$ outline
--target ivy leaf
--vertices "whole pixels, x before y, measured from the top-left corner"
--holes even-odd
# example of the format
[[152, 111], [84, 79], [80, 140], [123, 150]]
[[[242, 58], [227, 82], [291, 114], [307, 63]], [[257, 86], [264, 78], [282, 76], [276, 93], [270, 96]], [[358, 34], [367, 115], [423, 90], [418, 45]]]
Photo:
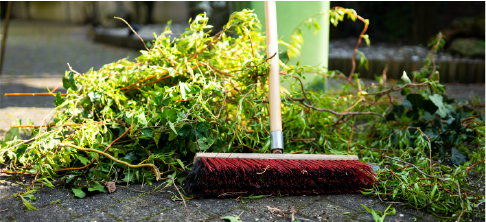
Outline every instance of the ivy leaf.
[[432, 114], [436, 112], [438, 108], [434, 103], [429, 100], [424, 99], [424, 98], [422, 95], [418, 94], [410, 94], [405, 98], [412, 104], [414, 108], [421, 109], [425, 109], [423, 110], [427, 111]]
[[83, 156], [79, 155], [80, 156], [77, 156], [78, 159], [83, 165], [87, 165], [90, 161], [86, 158]]
[[130, 163], [135, 163], [133, 162], [140, 159], [134, 151], [131, 152], [126, 154], [126, 156], [124, 158], [130, 161]]
[[58, 92], [56, 95], [56, 96], [53, 102], [56, 107], [57, 107], [64, 103], [65, 99], [62, 98], [61, 93], [62, 92]]
[[62, 78], [63, 87], [66, 89], [72, 88], [71, 87], [69, 80], [65, 77]]
[[178, 134], [178, 132], [177, 132], [173, 123], [169, 121], [169, 125], [171, 129], [172, 129], [174, 133]]
[[404, 71], [402, 75], [400, 80], [398, 81], [397, 85], [402, 86], [406, 84], [411, 83], [411, 81], [408, 76], [406, 72]]
[[365, 69], [368, 70], [369, 62], [365, 55], [360, 51], [359, 50], [357, 51], [359, 56], [360, 62], [358, 66], [358, 71], [364, 64]]
[[27, 145], [21, 145], [14, 151], [18, 158], [20, 158], [25, 152], [28, 147]]
[[392, 112], [396, 114], [398, 118], [400, 118], [404, 112], [405, 111], [405, 107], [402, 105], [397, 105], [399, 106], [394, 106]]
[[443, 102], [443, 98], [442, 96], [438, 94], [433, 94], [435, 95], [429, 96], [430, 101], [432, 101], [438, 109], [436, 112], [438, 114], [443, 118], [444, 118], [447, 116], [448, 112], [447, 108], [444, 106]]
[[97, 182], [94, 182], [89, 188], [88, 186], [88, 191], [97, 191], [105, 193], [109, 192], [108, 191], [105, 186], [104, 186]]
[[82, 192], [82, 188], [72, 188], [72, 190], [75, 196], [79, 198], [83, 198], [87, 195], [86, 194], [83, 190]]
[[164, 110], [161, 115], [162, 118], [168, 121], [173, 123], [177, 121], [177, 111], [173, 109], [164, 109]]
[[62, 80], [63, 86], [66, 90], [67, 89], [73, 88], [71, 89], [75, 91], [78, 89], [75, 82], [74, 77], [74, 73], [69, 71], [67, 79], [66, 77], [63, 77]]
[[147, 121], [145, 117], [145, 112], [144, 114], [143, 112], [139, 114], [137, 118], [140, 125], [141, 124], [142, 126], [146, 126], [147, 125]]
[[[19, 128], [15, 127], [13, 127], [9, 129], [5, 134], [5, 141], [12, 141], [16, 139], [20, 139], [20, 135]], [[13, 123], [12, 125], [14, 125]]]
[[155, 142], [157, 147], [158, 147], [158, 146], [162, 133], [158, 132], [155, 132], [153, 138]]
[[460, 165], [467, 162], [467, 157], [461, 153], [458, 149], [454, 148], [452, 148], [452, 153], [451, 162], [456, 166]]
[[78, 89], [75, 82], [74, 78], [74, 74], [73, 72], [69, 72], [68, 79], [68, 80], [70, 84], [70, 88], [72, 88], [75, 92]]
[[90, 101], [97, 101], [101, 99], [101, 94], [97, 92], [92, 91], [88, 93], [88, 97], [92, 100]]
[[143, 135], [148, 137], [152, 137], [152, 129], [144, 129], [140, 130]]
[[170, 131], [168, 141], [171, 141], [175, 139], [176, 137], [177, 139], [177, 133], [176, 133], [172, 131]]

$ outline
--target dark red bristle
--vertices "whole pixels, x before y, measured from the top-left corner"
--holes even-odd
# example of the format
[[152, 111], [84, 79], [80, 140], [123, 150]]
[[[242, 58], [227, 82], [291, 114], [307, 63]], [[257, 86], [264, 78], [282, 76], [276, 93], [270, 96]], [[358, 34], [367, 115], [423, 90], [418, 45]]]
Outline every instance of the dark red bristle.
[[195, 163], [193, 169], [186, 178], [183, 187], [186, 192], [199, 196], [217, 196], [226, 193], [241, 193], [258, 195], [265, 194], [330, 194], [359, 193], [360, 189], [370, 185], [376, 181], [375, 175], [370, 165], [352, 160], [286, 160], [256, 159], [203, 158]]

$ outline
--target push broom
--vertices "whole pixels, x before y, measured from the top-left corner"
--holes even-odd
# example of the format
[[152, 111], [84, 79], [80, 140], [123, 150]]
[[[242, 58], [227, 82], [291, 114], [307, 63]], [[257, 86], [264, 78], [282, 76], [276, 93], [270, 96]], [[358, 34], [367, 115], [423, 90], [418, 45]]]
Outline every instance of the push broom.
[[[271, 154], [223, 153], [197, 153], [194, 159], [194, 165], [183, 184], [183, 188], [187, 193], [202, 197], [215, 196], [223, 194], [244, 194], [248, 195], [275, 194], [331, 194], [358, 193], [359, 189], [376, 181], [371, 166], [358, 161], [358, 157], [354, 155], [329, 155], [307, 154], [283, 154], [284, 147], [281, 117], [280, 101], [279, 69], [278, 56], [272, 56], [269, 76], [269, 110], [270, 120]], [[267, 51], [269, 57], [278, 52], [277, 37], [276, 12], [275, 1], [265, 1], [265, 7]]]

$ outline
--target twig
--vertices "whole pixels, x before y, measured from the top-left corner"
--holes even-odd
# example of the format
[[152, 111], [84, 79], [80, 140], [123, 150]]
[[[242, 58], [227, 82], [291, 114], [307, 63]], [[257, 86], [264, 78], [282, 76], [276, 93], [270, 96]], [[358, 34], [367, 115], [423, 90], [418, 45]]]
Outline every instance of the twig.
[[[170, 75], [168, 75], [163, 77], [148, 83], [135, 87], [123, 91], [123, 93], [127, 93], [128, 92], [142, 87], [148, 85], [161, 81], [164, 79], [171, 77], [173, 77]], [[119, 89], [121, 90], [125, 89], [137, 84], [138, 83], [151, 79], [161, 74], [164, 74], [168, 72], [169, 71], [165, 71], [165, 72], [160, 73], [141, 80], [135, 83], [125, 87]], [[203, 64], [198, 64], [192, 67], [190, 68], [193, 70]], [[183, 73], [189, 71], [189, 69], [174, 73], [177, 74]]]
[[72, 69], [72, 68], [68, 62], [67, 64], [70, 70], [71, 71], [77, 74], [82, 75], [80, 73]]
[[186, 203], [185, 199], [181, 192], [179, 190], [175, 182], [174, 178], [170, 177], [175, 188], [179, 194], [180, 195], [185, 207], [186, 213], [186, 222], [189, 221], [189, 213]]
[[206, 63], [200, 63], [206, 65], [210, 67], [216, 71], [218, 73], [222, 75], [229, 76], [227, 77], [231, 77], [233, 76], [220, 70], [211, 65], [212, 64]]
[[462, 172], [457, 173], [460, 174], [471, 169], [477, 165], [485, 162], [485, 160], [481, 161], [480, 161], [472, 165], [466, 169], [461, 171]]
[[[229, 192], [223, 193], [219, 195], [218, 196], [218, 197], [227, 196], [229, 196], [227, 195], [231, 196], [235, 194], [243, 194], [247, 193], [246, 191], [244, 192]], [[241, 196], [236, 199], [238, 200]]]
[[[50, 125], [37, 126], [29, 125], [10, 125], [11, 128], [32, 128], [49, 127], [55, 127], [58, 125], [52, 124]], [[67, 126], [71, 127], [76, 126], [84, 126], [87, 124], [64, 124], [60, 127]], [[101, 124], [107, 121], [102, 121], [100, 122], [94, 122], [94, 124]]]
[[129, 27], [140, 39], [144, 45], [144, 46], [148, 52], [149, 51], [150, 51], [147, 47], [144, 41], [143, 40], [134, 29], [130, 26], [128, 22], [126, 22], [123, 18], [117, 17], [113, 17], [120, 20], [121, 20], [126, 23]]
[[115, 143], [127, 134], [132, 128], [132, 126], [130, 126], [123, 134], [113, 141], [107, 146], [103, 152], [105, 152]]
[[250, 45], [252, 50], [252, 54], [254, 58], [255, 56], [255, 52], [253, 46], [253, 42], [250, 34], [247, 28], [245, 26], [245, 32], [246, 32], [248, 36], [250, 41]]
[[8, 209], [3, 209], [5, 210], [0, 210], [0, 212], [8, 211]]
[[349, 156], [349, 146], [351, 142], [354, 130], [354, 126], [350, 127], [352, 128], [351, 134], [348, 141], [347, 146], [347, 152]]
[[[46, 93], [6, 93], [3, 95], [7, 97], [10, 96], [56, 96], [56, 94]], [[61, 96], [67, 96], [67, 94], [61, 94]]]
[[[302, 81], [299, 77], [291, 75], [290, 77], [292, 77], [296, 79], [300, 82], [301, 86], [301, 88], [303, 95], [308, 101], [310, 103], [312, 103], [310, 99], [307, 96], [305, 92], [304, 86]], [[279, 72], [280, 75], [289, 75], [284, 72]]]
[[457, 220], [457, 221], [461, 221], [461, 218], [463, 214], [467, 209], [464, 205], [464, 202], [462, 198], [459, 184], [455, 181], [453, 181], [457, 186], [458, 190], [458, 194], [461, 201], [461, 205], [463, 209], [460, 214]]
[[425, 136], [428, 141], [429, 145], [429, 152], [430, 170], [432, 173], [432, 160], [431, 151], [432, 147], [431, 142], [429, 138], [420, 128], [416, 127], [408, 127], [406, 128], [410, 128], [418, 130], [420, 132], [421, 132], [422, 135]]
[[417, 87], [424, 86], [430, 84], [429, 82], [425, 82], [423, 83], [417, 83], [419, 84], [413, 83], [408, 83], [402, 86], [403, 87], [393, 88], [394, 87], [390, 88], [390, 89], [375, 93], [368, 93], [365, 95], [382, 95], [387, 94], [394, 91], [399, 91], [406, 87], [410, 86], [411, 87]]
[[84, 148], [71, 144], [61, 143], [58, 145], [62, 146], [66, 146], [74, 148], [79, 150], [86, 151], [95, 152], [99, 154], [103, 155], [115, 162], [123, 164], [131, 168], [151, 167], [153, 170], [157, 181], [160, 180], [160, 173], [157, 167], [153, 164], [143, 164], [133, 165], [123, 161], [117, 159], [109, 154], [103, 152], [95, 149], [88, 148]]
[[390, 170], [391, 173], [398, 179], [399, 179], [402, 184], [403, 184], [403, 181], [397, 176], [393, 170]]
[[382, 117], [380, 118], [384, 118], [384, 116], [380, 114], [373, 112], [341, 112], [343, 113], [336, 112], [332, 110], [323, 108], [318, 108], [307, 104], [302, 101], [301, 102], [302, 104], [307, 107], [318, 111], [323, 111], [331, 113], [338, 116], [351, 115], [376, 115]]
[[[32, 188], [32, 186], [36, 183], [38, 175], [39, 175], [43, 166], [44, 166], [48, 159], [46, 158], [44, 162], [39, 168], [39, 169], [34, 178], [34, 179], [31, 184], [28, 188], [28, 189], [25, 190], [24, 193], [28, 191], [28, 190]], [[53, 155], [51, 155], [51, 158], [57, 153], [59, 146], [58, 146], [55, 151]]]
[[[405, 164], [413, 166], [414, 168], [422, 174], [428, 177], [433, 178], [435, 177], [430, 175], [429, 175], [420, 170], [417, 166], [411, 163], [410, 163], [400, 160], [384, 155], [383, 156], [383, 157], [391, 159]], [[445, 181], [445, 180], [441, 178], [437, 178], [440, 180]]]
[[436, 48], [440, 45], [440, 42], [442, 38], [442, 33], [439, 32], [438, 37], [437, 36], [438, 40], [437, 42], [432, 48], [430, 54], [430, 60], [429, 60], [427, 65], [423, 67], [417, 72], [422, 72], [422, 71], [430, 66], [430, 62], [432, 61], [433, 65], [433, 69], [431, 74], [429, 75], [428, 79], [429, 79], [433, 76], [434, 72], [435, 74], [436, 66], [434, 58], [434, 52]]
[[[75, 168], [67, 168], [56, 170], [55, 172], [69, 171], [72, 170], [81, 170], [86, 168], [92, 165], [97, 158], [99, 158], [100, 153], [98, 156], [99, 157], [94, 158], [90, 163], [84, 166]], [[117, 141], [123, 137], [130, 131], [131, 127], [131, 125], [122, 135], [113, 141], [108, 146], [103, 152], [105, 152]]]
[[40, 137], [44, 136], [44, 135], [53, 131], [55, 130], [50, 130], [52, 131], [48, 131], [42, 134], [28, 140], [25, 140], [20, 143], [19, 143], [4, 150], [4, 152], [0, 153], [0, 156], [4, 154], [5, 152], [10, 150], [23, 144], [31, 142], [35, 140]]
[[178, 199], [174, 199], [174, 201], [179, 201], [186, 200], [190, 200], [195, 198], [197, 197], [189, 197], [191, 198]]
[[[301, 141], [307, 144], [308, 143], [312, 142], [310, 141], [315, 141], [315, 138], [310, 138], [308, 139], [290, 139], [291, 143], [297, 141]], [[294, 151], [297, 152], [299, 151]]]
[[346, 9], [342, 7], [334, 7], [331, 9], [343, 9], [345, 13], [346, 13], [351, 16], [355, 16], [365, 24], [365, 26], [362, 31], [360, 35], [356, 46], [353, 52], [352, 57], [352, 62], [353, 66], [349, 76], [347, 80], [349, 81], [347, 82], [351, 82], [352, 76], [354, 75], [355, 67], [356, 69], [355, 55], [361, 42], [362, 38], [366, 32], [368, 28], [368, 23], [365, 19], [358, 15], [356, 15], [350, 12]]
[[265, 171], [261, 172], [257, 172], [256, 174], [262, 174], [266, 172], [270, 167], [270, 165], [267, 165], [263, 170]]
[[199, 150], [199, 152], [202, 152], [202, 150], [201, 150], [199, 142], [197, 136], [197, 118], [196, 120], [194, 133], [195, 137]]
[[[165, 76], [150, 82], [142, 85], [127, 89], [128, 90], [123, 91], [123, 93], [126, 93], [131, 91], [142, 87], [148, 85], [161, 81], [163, 81], [163, 79], [169, 78], [173, 76], [170, 75], [166, 75], [168, 76]], [[122, 90], [121, 88], [120, 90]]]
[[464, 119], [460, 121], [462, 122], [460, 123], [466, 122], [475, 118], [478, 117], [482, 116], [482, 114], [477, 114], [479, 115], [475, 115]]

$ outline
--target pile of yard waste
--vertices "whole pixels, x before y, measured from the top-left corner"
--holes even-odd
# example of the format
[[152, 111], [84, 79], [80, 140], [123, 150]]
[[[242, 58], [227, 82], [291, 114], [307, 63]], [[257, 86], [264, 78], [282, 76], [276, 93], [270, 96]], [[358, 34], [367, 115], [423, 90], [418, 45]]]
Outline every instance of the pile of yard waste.
[[[108, 192], [104, 182], [120, 181], [146, 183], [162, 179], [175, 179], [177, 185], [183, 181], [191, 167], [196, 152], [251, 153], [268, 153], [270, 145], [268, 115], [267, 75], [269, 68], [268, 58], [279, 55], [266, 55], [265, 35], [261, 33], [259, 19], [249, 9], [232, 14], [222, 31], [213, 36], [209, 35], [212, 27], [204, 14], [197, 16], [179, 37], [171, 37], [170, 24], [133, 63], [125, 59], [104, 65], [101, 69], [80, 73], [71, 68], [62, 80], [68, 94], [56, 93], [54, 116], [46, 125], [34, 126], [28, 121], [17, 121], [0, 142], [0, 163], [5, 166], [1, 173], [29, 174], [48, 186], [54, 181], [70, 186], [77, 197], [82, 197], [89, 192]], [[479, 208], [484, 202], [484, 182], [484, 105], [474, 101], [457, 103], [444, 95], [444, 86], [437, 81], [441, 71], [435, 65], [433, 56], [428, 55], [422, 68], [412, 73], [404, 73], [400, 81], [388, 82], [385, 74], [377, 78], [378, 84], [366, 85], [354, 73], [347, 76], [338, 71], [328, 71], [323, 67], [310, 67], [280, 61], [282, 81], [292, 82], [289, 89], [281, 88], [283, 128], [285, 136], [285, 153], [358, 155], [361, 161], [374, 164], [379, 182], [361, 192], [377, 196], [384, 200], [400, 201], [448, 219], [462, 219], [485, 212]], [[287, 47], [289, 57], [295, 56], [304, 42], [301, 35], [303, 31], [320, 29], [316, 18], [323, 15], [335, 25], [346, 16], [352, 19], [361, 18], [352, 9], [334, 8], [306, 20], [295, 29], [289, 43], [280, 42], [282, 47]], [[322, 91], [325, 77], [345, 80], [340, 90]], [[305, 71], [321, 76], [306, 87], [302, 83]], [[437, 52], [445, 43], [440, 33], [430, 46]], [[37, 188], [31, 185], [27, 190], [16, 195], [28, 204], [27, 198]], [[362, 57], [354, 66], [366, 65], [366, 59]], [[28, 139], [22, 139], [21, 134], [28, 135]]]

